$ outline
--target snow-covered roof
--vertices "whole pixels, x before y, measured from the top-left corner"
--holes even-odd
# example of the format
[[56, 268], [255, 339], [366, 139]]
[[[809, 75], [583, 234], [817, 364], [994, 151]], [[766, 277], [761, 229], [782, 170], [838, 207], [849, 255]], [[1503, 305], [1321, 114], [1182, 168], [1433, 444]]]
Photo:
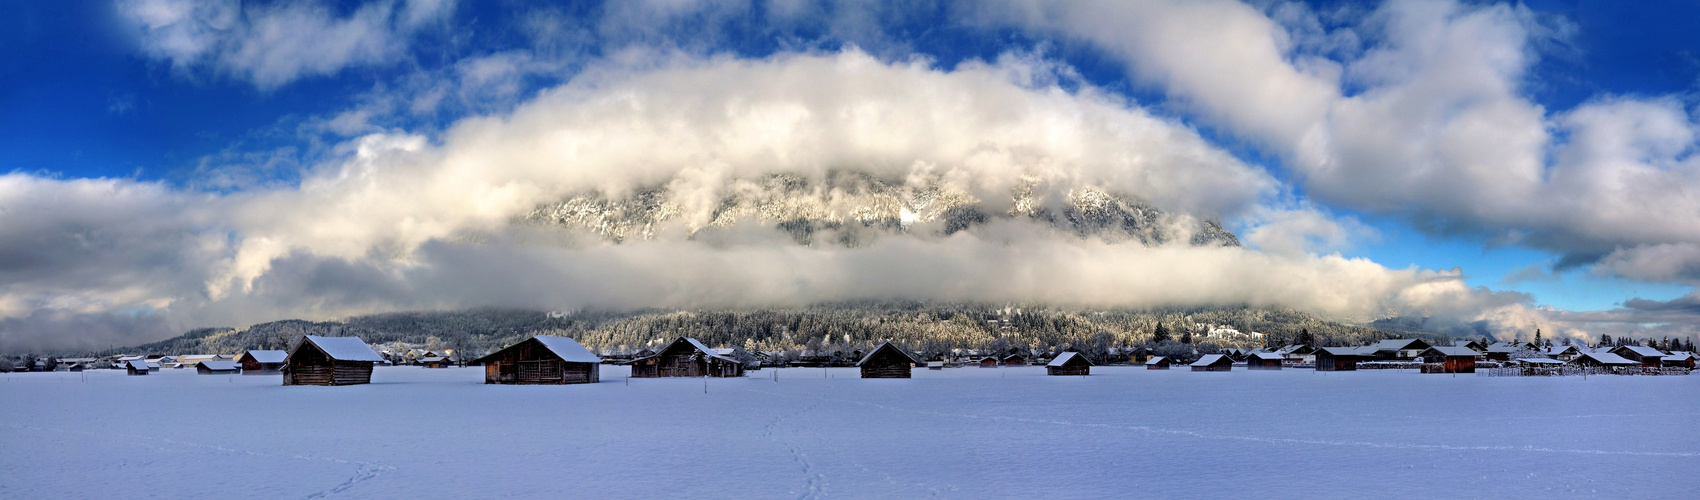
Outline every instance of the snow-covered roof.
[[146, 361], [142, 359], [132, 359], [127, 362], [129, 367], [137, 370], [144, 371], [150, 370], [150, 367]]
[[1627, 350], [1633, 352], [1636, 356], [1647, 357], [1645, 356], [1662, 357], [1666, 354], [1655, 348], [1644, 346], [1624, 346], [1613, 350]]
[[282, 363], [288, 355], [287, 351], [279, 350], [250, 350], [246, 353], [253, 357], [257, 363]]
[[1632, 365], [1639, 364], [1613, 353], [1592, 352], [1594, 353], [1583, 353], [1576, 358], [1573, 362], [1585, 359], [1592, 359], [1602, 364], [1609, 365]]
[[1410, 345], [1414, 343], [1419, 343], [1428, 344], [1418, 339], [1387, 339], [1378, 342], [1372, 345], [1376, 351], [1385, 350], [1394, 350], [1411, 349]]
[[1477, 352], [1466, 347], [1456, 346], [1434, 346], [1424, 352], [1435, 351], [1446, 357], [1473, 357], [1478, 355]]
[[1217, 363], [1226, 358], [1224, 355], [1218, 354], [1212, 354], [1204, 356], [1190, 366], [1208, 366]]
[[714, 349], [708, 347], [695, 338], [687, 337], [682, 337], [684, 339], [700, 351], [712, 357], [736, 363], [740, 362], [735, 359], [718, 354]]
[[1530, 364], [1557, 365], [1564, 364], [1564, 362], [1559, 360], [1548, 358], [1520, 358], [1514, 361], [1521, 363]]
[[197, 362], [197, 364], [214, 371], [231, 371], [238, 370], [239, 366], [236, 362], [228, 360], [205, 360]]
[[1318, 353], [1326, 353], [1333, 356], [1361, 356], [1365, 354], [1357, 348], [1349, 347], [1325, 347], [1317, 349]]
[[856, 363], [856, 366], [860, 366], [866, 363], [877, 353], [888, 346], [893, 350], [903, 355], [909, 359], [912, 364], [921, 365], [925, 363], [917, 359], [909, 353], [887, 341], [881, 344], [870, 351]]
[[1089, 364], [1091, 364], [1089, 359], [1079, 355], [1075, 352], [1063, 352], [1047, 364], [1047, 366], [1057, 367], [1061, 367], [1071, 360], [1077, 358]]
[[1494, 353], [1509, 353], [1518, 350], [1518, 346], [1514, 344], [1503, 342], [1498, 342], [1491, 345], [1487, 346], [1487, 352]]
[[303, 338], [303, 342], [310, 342], [316, 346], [334, 360], [345, 361], [364, 361], [377, 362], [384, 360], [374, 351], [363, 341], [357, 337], [328, 337], [308, 335]]
[[568, 362], [599, 363], [602, 360], [571, 338], [554, 336], [539, 336], [534, 337], [553, 353]]
[[1695, 358], [1694, 354], [1688, 353], [1682, 353], [1678, 354], [1668, 355], [1661, 358], [1665, 361], [1682, 361]]
[[186, 363], [190, 363], [190, 364], [205, 360], [214, 360], [218, 359], [218, 355], [182, 355], [177, 358], [178, 362]]
[[1153, 356], [1147, 360], [1146, 364], [1154, 364], [1159, 363], [1165, 361], [1165, 356]]
[[135, 360], [145, 360], [145, 356], [136, 355], [138, 356], [123, 356], [118, 358], [118, 361], [123, 362], [127, 362]]
[[1557, 345], [1555, 346], [1551, 346], [1543, 350], [1543, 353], [1550, 356], [1563, 354], [1570, 351], [1581, 352], [1575, 345]]
[[1248, 355], [1248, 357], [1254, 357], [1259, 359], [1280, 361], [1285, 357], [1278, 353], [1266, 352], [1253, 352]]

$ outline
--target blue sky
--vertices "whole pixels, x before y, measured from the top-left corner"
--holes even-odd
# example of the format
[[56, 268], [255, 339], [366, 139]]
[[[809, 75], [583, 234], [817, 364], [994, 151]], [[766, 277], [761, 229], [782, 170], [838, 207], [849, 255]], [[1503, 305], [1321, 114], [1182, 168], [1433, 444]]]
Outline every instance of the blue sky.
[[[1514, 4], [1427, 1], [1282, 3], [1090, 4], [926, 2], [901, 6], [860, 6], [830, 2], [662, 2], [533, 4], [529, 2], [373, 1], [283, 3], [128, 0], [113, 2], [15, 2], [0, 23], [0, 171], [22, 186], [0, 204], [15, 214], [52, 208], [27, 204], [84, 180], [110, 180], [112, 190], [155, 190], [166, 200], [142, 203], [184, 223], [170, 234], [190, 234], [218, 265], [195, 271], [193, 282], [164, 291], [115, 281], [81, 282], [43, 270], [0, 276], [0, 317], [20, 318], [154, 311], [170, 326], [415, 307], [479, 305], [418, 297], [345, 309], [306, 307], [273, 300], [260, 316], [220, 313], [230, 278], [249, 256], [271, 264], [237, 279], [244, 289], [294, 255], [354, 262], [374, 254], [402, 256], [372, 265], [396, 273], [448, 238], [441, 233], [336, 250], [260, 227], [285, 225], [256, 215], [236, 223], [194, 208], [249, 214], [252, 200], [308, 194], [314, 179], [344, 178], [370, 142], [417, 136], [425, 149], [457, 150], [445, 133], [482, 116], [500, 119], [541, 105], [536, 97], [580, 81], [588, 68], [616, 86], [671, 68], [863, 52], [886, 66], [921, 62], [943, 76], [984, 62], [1044, 74], [1044, 83], [1080, 99], [1095, 92], [1184, 130], [1266, 179], [1233, 202], [1173, 202], [1215, 214], [1258, 251], [1367, 259], [1389, 270], [1442, 271], [1462, 267], [1464, 291], [1500, 308], [1521, 291], [1520, 307], [1561, 309], [1540, 321], [1575, 321], [1578, 313], [1621, 311], [1633, 298], [1681, 309], [1700, 270], [1684, 222], [1693, 222], [1692, 135], [1700, 68], [1700, 5], [1689, 2], [1542, 1]], [[1274, 68], [1266, 88], [1218, 89], [1241, 77], [1210, 63], [1223, 47], [1202, 47], [1197, 65], [1166, 58], [1197, 40], [1142, 37], [1131, 27], [1154, 19], [1153, 32], [1215, 9], [1257, 47], [1270, 35], [1278, 57], [1245, 65]], [[1504, 134], [1516, 156], [1433, 138], [1400, 145], [1352, 133], [1383, 126], [1417, 136], [1458, 122], [1460, 115], [1485, 120], [1457, 125]], [[1643, 198], [1631, 187], [1602, 191], [1566, 177], [1600, 179], [1621, 161], [1643, 162], [1676, 191]], [[1424, 103], [1451, 109], [1428, 124], [1394, 114], [1346, 124], [1352, 113]], [[1234, 96], [1250, 89], [1334, 103], [1284, 112], [1265, 100], [1249, 109]], [[1643, 124], [1644, 136], [1608, 143], [1638, 151], [1603, 150], [1586, 141], [1626, 121]], [[1491, 185], [1523, 174], [1499, 174], [1479, 157], [1534, 165], [1537, 185]], [[1588, 200], [1547, 211], [1542, 199], [1601, 195], [1599, 220], [1561, 221], [1590, 211]], [[1377, 153], [1405, 147], [1435, 163], [1419, 175], [1400, 171], [1403, 158]], [[95, 216], [46, 228], [97, 235], [108, 221]], [[1623, 222], [1677, 201], [1650, 230]], [[1317, 130], [1331, 137], [1333, 150], [1310, 150]], [[1127, 32], [1098, 29], [1098, 20], [1125, 21]], [[1610, 324], [1665, 324], [1669, 319], [1617, 319]], [[1501, 188], [1519, 198], [1513, 202], [1492, 199]], [[1447, 174], [1472, 189], [1448, 190]], [[1422, 315], [1455, 307], [1428, 304]], [[1329, 117], [1307, 126], [1299, 116]], [[260, 241], [284, 250], [259, 252]]]

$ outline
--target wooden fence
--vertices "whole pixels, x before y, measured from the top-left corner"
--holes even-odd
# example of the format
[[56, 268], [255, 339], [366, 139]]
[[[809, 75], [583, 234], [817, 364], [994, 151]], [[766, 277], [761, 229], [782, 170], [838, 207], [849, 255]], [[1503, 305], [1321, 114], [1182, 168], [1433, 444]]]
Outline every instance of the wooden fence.
[[1688, 375], [1692, 371], [1688, 368], [1676, 367], [1587, 367], [1563, 365], [1556, 366], [1528, 365], [1484, 368], [1480, 367], [1476, 370], [1477, 375], [1493, 377], [1542, 376], [1587, 376], [1610, 375]]

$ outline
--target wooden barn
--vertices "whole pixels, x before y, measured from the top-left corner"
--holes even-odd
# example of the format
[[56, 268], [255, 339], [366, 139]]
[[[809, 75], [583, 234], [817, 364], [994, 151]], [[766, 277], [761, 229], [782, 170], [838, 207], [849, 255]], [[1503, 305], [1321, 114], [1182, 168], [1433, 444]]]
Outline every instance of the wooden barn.
[[1373, 356], [1381, 359], [1396, 360], [1416, 360], [1422, 352], [1433, 346], [1421, 339], [1388, 339], [1375, 343], [1366, 350]]
[[1695, 354], [1683, 352], [1670, 355], [1663, 357], [1661, 361], [1663, 367], [1695, 368], [1696, 362]]
[[1661, 367], [1663, 359], [1667, 354], [1655, 348], [1646, 346], [1620, 346], [1609, 351], [1610, 353], [1638, 363], [1642, 366], [1647, 367]]
[[1060, 376], [1085, 376], [1089, 374], [1092, 363], [1084, 356], [1076, 352], [1065, 352], [1060, 354], [1046, 365], [1047, 375]]
[[687, 337], [681, 337], [652, 356], [638, 358], [631, 361], [631, 378], [678, 377], [740, 377], [744, 375], [744, 365], [738, 360], [719, 355], [696, 339]]
[[1574, 365], [1586, 367], [1623, 368], [1641, 366], [1641, 363], [1610, 352], [1593, 352], [1589, 353], [1582, 353], [1569, 363]]
[[126, 370], [128, 375], [147, 375], [152, 370], [144, 359], [134, 359], [126, 362]]
[[205, 375], [230, 374], [236, 374], [240, 372], [240, 366], [235, 361], [225, 360], [206, 360], [195, 363], [196, 369], [198, 374]]
[[237, 361], [241, 366], [243, 375], [253, 375], [276, 374], [280, 372], [288, 352], [280, 350], [248, 350]]
[[1419, 356], [1425, 362], [1421, 373], [1474, 373], [1476, 360], [1478, 353], [1471, 349], [1465, 347], [1451, 346], [1434, 346], [1423, 351]]
[[862, 378], [910, 378], [912, 368], [923, 363], [888, 341], [881, 344], [859, 360], [856, 364], [860, 369]]
[[420, 365], [426, 368], [446, 368], [454, 366], [453, 358], [436, 356], [420, 358], [419, 361]]
[[1171, 368], [1172, 362], [1171, 358], [1163, 356], [1153, 356], [1146, 361], [1145, 365], [1148, 370], [1167, 370]]
[[326, 337], [309, 335], [302, 338], [290, 351], [284, 362], [283, 385], [353, 385], [370, 383], [374, 364], [384, 359], [358, 337]]
[[1024, 366], [1028, 365], [1028, 361], [1025, 356], [1018, 354], [1012, 354], [1003, 358], [1002, 365], [1007, 366]]
[[1191, 364], [1191, 371], [1198, 372], [1226, 372], [1231, 371], [1232, 365], [1232, 359], [1226, 355], [1218, 354], [1211, 354], [1204, 356], [1197, 361]]
[[1247, 370], [1280, 370], [1286, 358], [1281, 354], [1273, 352], [1264, 352], [1261, 351], [1249, 353], [1246, 357]]
[[487, 384], [574, 384], [599, 382], [599, 368], [601, 359], [570, 338], [551, 336], [535, 336], [478, 359], [476, 363], [484, 364]]
[[1335, 347], [1319, 348], [1315, 353], [1315, 371], [1349, 371], [1356, 370], [1358, 362], [1366, 358], [1356, 350], [1351, 348]]
[[979, 360], [978, 365], [982, 368], [995, 368], [999, 366], [999, 362], [997, 358], [993, 357], [989, 357]]

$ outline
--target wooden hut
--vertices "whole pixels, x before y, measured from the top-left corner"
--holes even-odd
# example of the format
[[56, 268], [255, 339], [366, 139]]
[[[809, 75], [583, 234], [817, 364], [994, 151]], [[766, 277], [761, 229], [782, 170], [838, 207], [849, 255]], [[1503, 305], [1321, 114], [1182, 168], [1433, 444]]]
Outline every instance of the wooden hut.
[[240, 366], [235, 361], [225, 360], [204, 360], [196, 363], [196, 369], [198, 374], [205, 375], [230, 374], [236, 374], [240, 372]]
[[1191, 364], [1191, 371], [1198, 372], [1226, 372], [1231, 371], [1232, 363], [1232, 359], [1226, 355], [1218, 354], [1211, 354], [1204, 356], [1197, 361]]
[[290, 351], [284, 362], [283, 385], [352, 385], [369, 383], [374, 364], [384, 359], [358, 337], [326, 337], [309, 335], [303, 337]]
[[631, 376], [635, 378], [678, 377], [740, 377], [744, 375], [744, 365], [740, 361], [719, 355], [696, 339], [687, 337], [680, 337], [665, 348], [651, 356], [634, 359], [631, 363]]
[[1012, 354], [1003, 358], [1002, 363], [1003, 366], [1024, 366], [1028, 365], [1028, 361], [1026, 357], [1020, 354]]
[[999, 362], [997, 358], [993, 357], [987, 357], [982, 359], [978, 362], [978, 366], [982, 368], [995, 368], [999, 366]]
[[1065, 352], [1060, 354], [1046, 365], [1047, 375], [1062, 376], [1085, 376], [1089, 374], [1092, 363], [1084, 356], [1076, 352]]
[[1172, 364], [1172, 359], [1165, 356], [1153, 356], [1146, 361], [1145, 365], [1148, 370], [1169, 370]]
[[911, 378], [911, 368], [924, 363], [888, 341], [881, 344], [859, 360], [856, 364], [860, 369], [862, 378]]
[[1645, 367], [1661, 367], [1663, 359], [1667, 354], [1655, 348], [1646, 346], [1620, 346], [1609, 351], [1610, 353], [1640, 364]]
[[1422, 352], [1432, 347], [1429, 343], [1419, 339], [1387, 339], [1374, 344], [1364, 351], [1377, 358], [1393, 360], [1413, 360], [1418, 358]]
[[1245, 359], [1248, 370], [1280, 370], [1286, 358], [1279, 353], [1258, 351], [1247, 354]]
[[1575, 358], [1570, 363], [1574, 365], [1586, 367], [1625, 368], [1639, 366], [1643, 365], [1639, 362], [1628, 359], [1615, 353], [1607, 352], [1590, 352], [1588, 353], [1582, 353]]
[[1356, 349], [1337, 347], [1327, 347], [1318, 349], [1315, 353], [1315, 371], [1351, 371], [1357, 369], [1357, 363], [1365, 358]]
[[426, 368], [445, 368], [452, 367], [454, 364], [452, 358], [441, 356], [423, 357], [419, 359], [419, 364]]
[[1681, 352], [1683, 353], [1677, 353], [1663, 357], [1661, 361], [1663, 367], [1673, 367], [1694, 369], [1696, 362], [1696, 356], [1691, 353]]
[[1423, 351], [1419, 357], [1425, 362], [1421, 373], [1474, 373], [1476, 359], [1479, 353], [1466, 347], [1450, 346], [1435, 346]]
[[486, 384], [571, 384], [599, 382], [599, 369], [601, 358], [592, 353], [570, 338], [551, 336], [535, 336], [478, 359], [474, 362], [485, 365]]
[[127, 362], [125, 366], [128, 375], [147, 375], [152, 370], [144, 359], [132, 359]]
[[240, 364], [243, 375], [254, 375], [275, 374], [280, 372], [288, 352], [281, 350], [248, 350], [236, 361]]

